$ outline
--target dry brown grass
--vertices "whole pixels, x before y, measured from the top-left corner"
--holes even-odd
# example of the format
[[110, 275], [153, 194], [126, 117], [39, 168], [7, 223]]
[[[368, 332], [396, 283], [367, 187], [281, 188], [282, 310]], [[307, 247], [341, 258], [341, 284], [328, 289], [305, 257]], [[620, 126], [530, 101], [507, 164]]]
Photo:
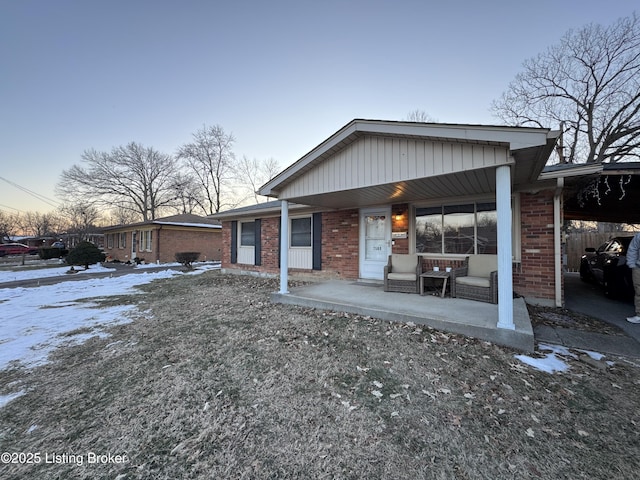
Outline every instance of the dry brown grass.
[[28, 392], [0, 410], [0, 451], [82, 454], [89, 452], [127, 455], [126, 464], [68, 464], [0, 465], [0, 479], [54, 478], [167, 479], [190, 478], [501, 479], [609, 479], [636, 478], [640, 467], [640, 367], [624, 359], [614, 359], [614, 366], [570, 360], [570, 371], [552, 375], [527, 368], [513, 357], [516, 352], [484, 342], [414, 326], [384, 322], [370, 318], [270, 304], [267, 296], [278, 287], [273, 280], [208, 273], [159, 281], [144, 287], [146, 294], [121, 300], [141, 303], [135, 322], [113, 328], [111, 337], [57, 350], [51, 363], [30, 371], [0, 371], [0, 384]]

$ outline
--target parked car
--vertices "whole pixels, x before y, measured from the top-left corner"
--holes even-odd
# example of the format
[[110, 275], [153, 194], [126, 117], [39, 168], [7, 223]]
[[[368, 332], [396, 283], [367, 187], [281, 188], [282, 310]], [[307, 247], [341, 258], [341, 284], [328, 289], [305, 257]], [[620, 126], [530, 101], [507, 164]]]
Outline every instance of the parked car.
[[56, 241], [51, 244], [51, 248], [65, 249], [65, 243], [61, 241]]
[[626, 264], [626, 252], [633, 236], [618, 236], [613, 238], [596, 248], [587, 248], [581, 258], [580, 271], [580, 278], [584, 281], [593, 281], [603, 286], [605, 295], [616, 298], [628, 298], [633, 297], [634, 293], [631, 271]]
[[34, 255], [38, 254], [39, 250], [37, 247], [32, 247], [19, 243], [8, 243], [4, 244], [0, 244], [0, 256], [11, 255], [20, 255], [25, 254]]

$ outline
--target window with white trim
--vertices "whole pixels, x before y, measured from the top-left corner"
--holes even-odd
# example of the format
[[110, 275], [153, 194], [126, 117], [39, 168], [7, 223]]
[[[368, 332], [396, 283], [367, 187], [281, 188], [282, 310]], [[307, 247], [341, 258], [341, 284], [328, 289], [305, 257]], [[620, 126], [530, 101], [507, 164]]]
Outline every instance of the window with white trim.
[[312, 247], [312, 221], [311, 217], [303, 217], [299, 218], [291, 218], [290, 237], [290, 247]]
[[146, 230], [141, 232], [141, 242], [140, 246], [141, 250], [152, 252], [152, 230]]
[[241, 222], [240, 227], [240, 246], [255, 246], [255, 220], [250, 222]]

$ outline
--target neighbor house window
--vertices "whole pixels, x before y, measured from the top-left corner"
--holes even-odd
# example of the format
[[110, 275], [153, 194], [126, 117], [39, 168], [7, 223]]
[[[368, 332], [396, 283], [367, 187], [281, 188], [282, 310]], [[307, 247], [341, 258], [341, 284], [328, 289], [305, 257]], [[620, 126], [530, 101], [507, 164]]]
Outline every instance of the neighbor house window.
[[111, 234], [107, 235], [107, 248], [112, 249], [114, 244], [114, 234]]
[[312, 236], [311, 217], [305, 217], [303, 218], [295, 218], [291, 219], [290, 247], [312, 247]]
[[255, 246], [255, 221], [250, 222], [242, 222], [240, 226], [241, 227], [240, 236], [240, 246]]
[[153, 231], [150, 230], [146, 231], [142, 231], [141, 246], [141, 250], [152, 251], [152, 232]]
[[415, 221], [416, 253], [453, 254], [497, 254], [497, 216], [495, 202], [489, 203], [472, 203], [461, 205], [450, 205], [434, 207], [418, 207], [415, 211]]
[[126, 232], [124, 232], [119, 234], [119, 238], [118, 247], [121, 248], [126, 248], [126, 236], [127, 236]]

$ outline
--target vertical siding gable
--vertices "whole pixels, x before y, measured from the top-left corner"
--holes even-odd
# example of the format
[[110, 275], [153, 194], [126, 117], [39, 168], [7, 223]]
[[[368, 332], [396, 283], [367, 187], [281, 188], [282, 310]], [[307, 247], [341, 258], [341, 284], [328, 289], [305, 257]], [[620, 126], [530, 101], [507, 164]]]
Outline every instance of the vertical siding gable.
[[326, 159], [284, 188], [281, 193], [281, 198], [286, 198], [337, 191], [440, 175], [466, 170], [478, 169], [505, 163], [508, 157], [507, 148], [484, 145], [440, 142], [401, 138], [365, 136]]

